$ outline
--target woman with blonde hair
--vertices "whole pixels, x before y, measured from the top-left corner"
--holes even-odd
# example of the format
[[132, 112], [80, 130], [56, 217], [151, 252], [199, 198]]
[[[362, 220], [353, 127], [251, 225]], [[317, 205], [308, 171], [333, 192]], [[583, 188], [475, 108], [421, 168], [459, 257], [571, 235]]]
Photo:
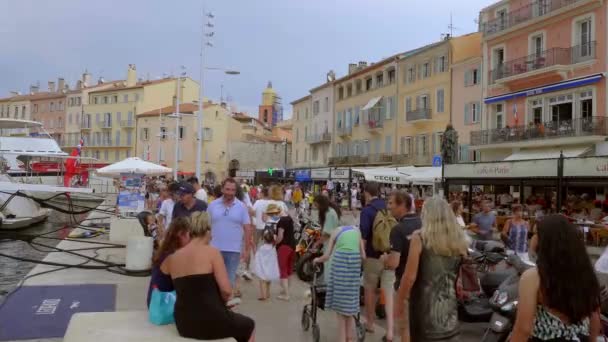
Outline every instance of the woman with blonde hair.
[[[400, 318], [402, 341], [414, 341], [418, 342], [433, 341], [457, 341], [459, 332], [455, 285], [462, 257], [467, 254], [467, 242], [464, 232], [457, 222], [453, 211], [445, 200], [435, 196], [425, 201], [421, 212], [422, 229], [412, 235], [406, 268], [399, 288], [395, 311], [396, 316]], [[417, 313], [411, 315], [413, 307]]]
[[177, 295], [174, 314], [177, 330], [182, 337], [206, 340], [233, 338], [239, 342], [254, 341], [254, 322], [251, 318], [233, 312], [227, 308], [227, 303], [233, 292], [221, 252], [210, 245], [211, 233], [209, 218], [207, 212], [196, 212], [191, 215], [191, 234], [192, 240], [187, 245], [166, 258], [161, 265], [162, 272], [171, 276]]

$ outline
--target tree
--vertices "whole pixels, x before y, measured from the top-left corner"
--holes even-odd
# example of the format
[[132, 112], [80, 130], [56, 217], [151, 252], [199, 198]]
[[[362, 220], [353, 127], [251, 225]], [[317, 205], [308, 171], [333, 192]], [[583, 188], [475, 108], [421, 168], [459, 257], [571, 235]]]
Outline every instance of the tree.
[[457, 131], [453, 127], [451, 124], [448, 124], [442, 136], [441, 147], [442, 158], [444, 164], [452, 164], [457, 162], [458, 135]]

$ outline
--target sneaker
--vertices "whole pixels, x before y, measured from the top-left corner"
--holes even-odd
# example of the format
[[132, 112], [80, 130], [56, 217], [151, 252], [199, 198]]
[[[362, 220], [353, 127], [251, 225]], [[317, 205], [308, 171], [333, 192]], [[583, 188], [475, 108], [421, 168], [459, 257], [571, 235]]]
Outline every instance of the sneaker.
[[289, 301], [290, 299], [290, 297], [286, 295], [282, 294], [280, 295], [279, 296], [278, 294], [277, 299], [285, 301]]
[[253, 275], [248, 271], [244, 271], [241, 276], [246, 280], [249, 281], [253, 280]]

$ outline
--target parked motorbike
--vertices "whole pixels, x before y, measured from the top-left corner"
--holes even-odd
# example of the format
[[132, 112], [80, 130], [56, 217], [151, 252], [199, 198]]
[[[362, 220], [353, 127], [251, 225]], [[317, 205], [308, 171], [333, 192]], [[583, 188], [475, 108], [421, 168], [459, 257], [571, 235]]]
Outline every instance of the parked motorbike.
[[459, 295], [458, 310], [458, 316], [460, 321], [471, 323], [478, 322], [488, 322], [493, 314], [493, 311], [489, 303], [489, 299], [504, 280], [511, 276], [514, 272], [506, 261], [506, 255], [503, 246], [495, 245], [481, 241], [476, 246], [477, 250], [470, 249], [469, 254], [468, 265], [462, 265], [470, 270], [474, 269], [476, 270], [468, 273], [475, 273], [476, 279], [461, 279], [462, 281], [477, 282], [480, 290], [471, 292], [467, 292], [463, 289]]
[[317, 257], [322, 255], [322, 249], [323, 245], [321, 241], [321, 226], [311, 221], [308, 221], [303, 227], [300, 238], [296, 246], [295, 252], [296, 256], [296, 273], [301, 280], [308, 282], [312, 281], [315, 270], [315, 268], [312, 261]]
[[508, 340], [511, 335], [517, 312], [518, 298], [519, 280], [522, 273], [535, 265], [531, 262], [522, 260], [518, 255], [510, 255], [507, 260], [513, 267], [517, 273], [505, 279], [489, 300], [490, 305], [494, 311], [490, 320], [489, 326], [486, 330], [482, 342], [503, 342]]

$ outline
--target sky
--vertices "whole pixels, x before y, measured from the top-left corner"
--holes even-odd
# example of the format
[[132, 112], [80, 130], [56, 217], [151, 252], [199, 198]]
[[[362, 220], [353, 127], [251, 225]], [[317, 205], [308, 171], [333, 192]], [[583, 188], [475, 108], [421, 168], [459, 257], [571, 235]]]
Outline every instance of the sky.
[[449, 33], [450, 15], [454, 26], [453, 35], [461, 35], [476, 31], [478, 12], [494, 0], [428, 0], [424, 1], [404, 0], [104, 0], [0, 0], [0, 98], [8, 96], [10, 91], [28, 92], [29, 85], [39, 83], [44, 90], [48, 81], [62, 77], [73, 86], [84, 70], [88, 70], [96, 81], [101, 75], [106, 80], [126, 79], [127, 64], [136, 64], [138, 77], [155, 79], [166, 74], [177, 74], [183, 65], [189, 76], [198, 81], [200, 63], [202, 8], [213, 13], [213, 47], [204, 50], [204, 66], [240, 71], [240, 75], [227, 75], [217, 69], [204, 72], [204, 96], [218, 101], [223, 94], [237, 109], [256, 115], [262, 92], [269, 80], [282, 98], [286, 118], [291, 114], [290, 102], [307, 95], [309, 90], [323, 83], [328, 70], [334, 70], [338, 77], [345, 75], [349, 62], [374, 61], [439, 40], [442, 33]]

